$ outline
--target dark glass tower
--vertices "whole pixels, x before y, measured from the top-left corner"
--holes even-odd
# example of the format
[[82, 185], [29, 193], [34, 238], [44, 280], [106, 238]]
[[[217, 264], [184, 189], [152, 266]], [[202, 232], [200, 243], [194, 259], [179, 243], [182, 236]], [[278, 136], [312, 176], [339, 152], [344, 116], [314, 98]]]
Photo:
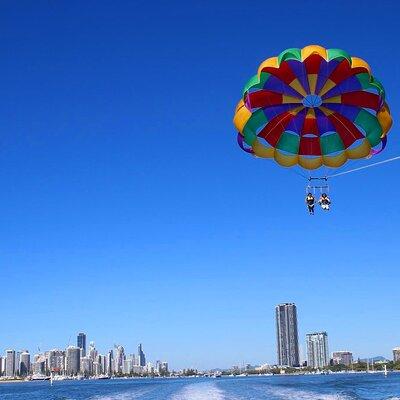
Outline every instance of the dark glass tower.
[[77, 337], [77, 348], [78, 346], [81, 350], [81, 354], [83, 358], [84, 357], [86, 356], [86, 334], [84, 333], [79, 333]]
[[284, 303], [276, 306], [276, 318], [277, 340], [277, 351], [278, 365], [285, 366], [296, 367], [300, 366], [299, 357], [298, 330], [296, 305], [293, 303]]
[[142, 349], [142, 344], [139, 344], [138, 347], [138, 353], [139, 365], [143, 367], [146, 366], [146, 360], [145, 355]]

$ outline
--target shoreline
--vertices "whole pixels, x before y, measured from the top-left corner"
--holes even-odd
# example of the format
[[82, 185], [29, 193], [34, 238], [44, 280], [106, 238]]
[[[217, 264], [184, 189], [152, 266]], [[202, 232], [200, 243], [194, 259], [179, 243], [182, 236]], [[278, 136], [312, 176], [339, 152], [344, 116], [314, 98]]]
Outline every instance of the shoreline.
[[[223, 375], [222, 378], [226, 378], [230, 379], [234, 378], [238, 379], [249, 378], [276, 377], [286, 377], [291, 376], [296, 377], [329, 375], [333, 376], [342, 375], [383, 375], [383, 372], [379, 371], [372, 373], [368, 373], [364, 371], [358, 371], [356, 372], [337, 372], [326, 374], [315, 374], [311, 373], [305, 374], [298, 373], [280, 374], [270, 374], [272, 375], [264, 374], [259, 375], [257, 374], [250, 374], [246, 376], [240, 375], [235, 376]], [[0, 384], [16, 384], [38, 382], [47, 382], [50, 380], [40, 380], [18, 379], [12, 379], [6, 380], [0, 379]], [[213, 379], [213, 377], [197, 376], [175, 376], [173, 377], [159, 377], [156, 379], [191, 379], [195, 378], [200, 379]], [[155, 379], [150, 377], [117, 377], [106, 380], [108, 381], [119, 380], [151, 379]], [[74, 381], [78, 382], [81, 381], [102, 381], [105, 379], [97, 379], [90, 378], [86, 379], [64, 379], [58, 380], [55, 382]], [[392, 374], [396, 374], [400, 373], [397, 369], [392, 371], [388, 372], [388, 375]]]

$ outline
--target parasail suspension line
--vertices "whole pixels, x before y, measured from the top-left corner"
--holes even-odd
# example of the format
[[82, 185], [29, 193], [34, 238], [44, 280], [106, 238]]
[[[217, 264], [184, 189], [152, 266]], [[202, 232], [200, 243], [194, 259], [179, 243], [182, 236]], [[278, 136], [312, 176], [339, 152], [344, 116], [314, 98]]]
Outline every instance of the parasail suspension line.
[[397, 156], [392, 158], [378, 162], [364, 166], [356, 168], [338, 173], [330, 175], [329, 175], [325, 178], [330, 178], [339, 176], [347, 174], [361, 170], [372, 167], [376, 166], [390, 162], [400, 159], [400, 156]]

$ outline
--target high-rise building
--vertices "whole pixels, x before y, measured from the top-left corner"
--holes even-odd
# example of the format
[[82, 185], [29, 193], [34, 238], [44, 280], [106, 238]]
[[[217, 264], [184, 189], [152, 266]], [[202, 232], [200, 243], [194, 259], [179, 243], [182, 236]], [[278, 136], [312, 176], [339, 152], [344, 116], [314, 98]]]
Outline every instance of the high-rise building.
[[15, 350], [6, 350], [5, 370], [5, 376], [10, 377], [14, 377], [15, 375], [16, 370], [15, 361]]
[[15, 363], [14, 361], [15, 368], [14, 375], [20, 375], [20, 359], [21, 351], [16, 351], [15, 354]]
[[117, 374], [122, 372], [123, 363], [125, 359], [125, 355], [124, 348], [123, 346], [115, 346], [114, 368], [114, 372], [117, 373]]
[[26, 376], [29, 374], [30, 370], [30, 355], [28, 351], [24, 351], [20, 354], [19, 367], [19, 372], [21, 376]]
[[168, 372], [168, 362], [165, 362], [165, 361], [161, 363], [160, 370], [159, 372], [162, 374], [168, 374], [169, 370]]
[[396, 362], [400, 362], [400, 347], [398, 347], [393, 349], [393, 361]]
[[110, 350], [107, 355], [106, 358], [106, 366], [105, 373], [111, 376], [113, 371], [114, 371], [114, 367], [113, 362], [114, 364], [113, 355], [113, 350]]
[[32, 365], [32, 371], [34, 375], [42, 375], [46, 374], [46, 358], [45, 354], [35, 354], [34, 357], [34, 361]]
[[142, 344], [139, 344], [138, 347], [138, 352], [139, 366], [144, 367], [146, 366], [146, 358], [142, 348]]
[[5, 374], [5, 368], [6, 362], [6, 358], [2, 356], [0, 356], [0, 376], [4, 376]]
[[93, 361], [93, 374], [96, 376], [98, 376], [102, 374], [102, 372], [101, 363], [99, 361], [95, 361], [94, 363]]
[[149, 374], [154, 374], [154, 367], [152, 363], [151, 362], [147, 362], [146, 367], [146, 372]]
[[89, 346], [89, 350], [88, 355], [92, 360], [93, 362], [96, 361], [98, 355], [98, 351], [96, 350], [95, 343], [94, 341], [91, 341]]
[[84, 357], [86, 356], [86, 334], [84, 333], [79, 333], [77, 337], [77, 347], [81, 349], [81, 356]]
[[277, 347], [278, 365], [285, 366], [296, 367], [300, 366], [299, 357], [298, 330], [296, 305], [293, 303], [284, 303], [276, 306], [276, 319], [277, 341]]
[[80, 367], [81, 373], [85, 376], [91, 376], [93, 372], [93, 360], [88, 356], [84, 356], [86, 357], [82, 357], [80, 361]]
[[102, 374], [106, 374], [107, 372], [107, 356], [101, 355], [98, 356], [98, 360], [100, 371], [96, 374], [98, 375]]
[[335, 365], [341, 365], [350, 366], [353, 362], [353, 356], [351, 352], [347, 351], [335, 351], [337, 352], [333, 352], [332, 358]]
[[131, 373], [133, 369], [133, 365], [132, 358], [129, 358], [124, 360], [122, 371], [125, 374], [131, 374]]
[[316, 333], [307, 334], [306, 337], [307, 349], [308, 363], [307, 365], [312, 368], [322, 368], [329, 365], [328, 337], [326, 332], [318, 332]]
[[63, 372], [65, 363], [65, 352], [61, 350], [55, 349], [48, 351], [48, 367], [50, 372], [59, 374]]
[[81, 348], [72, 346], [70, 346], [66, 349], [65, 368], [66, 374], [70, 376], [79, 374], [80, 369], [80, 358]]

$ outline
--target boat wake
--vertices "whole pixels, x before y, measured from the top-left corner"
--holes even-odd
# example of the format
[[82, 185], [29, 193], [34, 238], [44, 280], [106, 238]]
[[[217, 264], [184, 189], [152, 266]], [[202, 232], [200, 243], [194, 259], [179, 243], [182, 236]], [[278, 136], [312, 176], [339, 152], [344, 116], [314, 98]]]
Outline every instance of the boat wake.
[[191, 384], [183, 387], [179, 392], [172, 395], [171, 400], [225, 400], [229, 399], [225, 396], [225, 392], [217, 387], [216, 383], [205, 383]]
[[89, 398], [89, 400], [130, 400], [139, 399], [149, 394], [152, 390], [146, 389], [139, 389], [141, 390], [134, 391], [130, 391], [115, 393], [104, 395], [96, 395]]
[[294, 400], [350, 400], [353, 398], [342, 394], [327, 394], [310, 391], [299, 390], [288, 388], [274, 387], [270, 387], [267, 391], [270, 396], [269, 398], [277, 399]]

